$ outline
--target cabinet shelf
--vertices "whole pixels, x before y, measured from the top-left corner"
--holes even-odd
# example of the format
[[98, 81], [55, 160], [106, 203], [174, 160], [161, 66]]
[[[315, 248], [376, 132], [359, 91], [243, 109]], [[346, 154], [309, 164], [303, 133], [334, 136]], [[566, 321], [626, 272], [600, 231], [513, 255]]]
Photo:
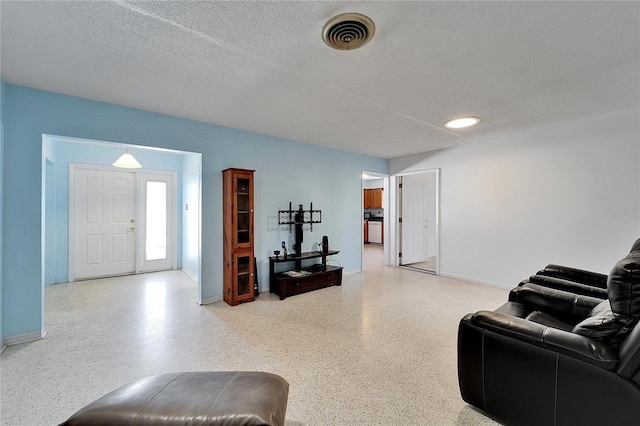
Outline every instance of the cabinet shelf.
[[340, 252], [336, 250], [330, 250], [325, 253], [320, 251], [316, 251], [306, 252], [299, 254], [289, 254], [286, 258], [282, 255], [269, 257], [270, 261], [277, 263], [281, 263], [309, 259], [326, 257], [334, 255]]

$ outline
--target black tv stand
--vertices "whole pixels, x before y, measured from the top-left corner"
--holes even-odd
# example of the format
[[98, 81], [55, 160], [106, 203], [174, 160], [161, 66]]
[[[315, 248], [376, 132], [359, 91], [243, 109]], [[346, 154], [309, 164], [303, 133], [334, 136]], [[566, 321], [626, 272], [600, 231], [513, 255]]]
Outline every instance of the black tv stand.
[[[328, 250], [327, 252], [315, 251], [285, 256], [275, 256], [269, 257], [270, 265], [270, 292], [280, 295], [280, 300], [284, 300], [286, 297], [334, 285], [339, 286], [342, 284], [342, 267], [327, 265], [326, 258], [340, 252], [335, 250]], [[295, 262], [295, 269], [279, 271], [275, 272], [275, 264]], [[310, 259], [321, 259], [321, 263], [315, 263], [303, 268], [303, 261]]]

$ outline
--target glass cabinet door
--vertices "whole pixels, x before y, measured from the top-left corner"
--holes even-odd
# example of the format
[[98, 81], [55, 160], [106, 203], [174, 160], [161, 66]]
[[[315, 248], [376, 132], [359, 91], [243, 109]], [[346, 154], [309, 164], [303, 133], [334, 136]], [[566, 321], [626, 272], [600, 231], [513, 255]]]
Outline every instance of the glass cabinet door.
[[250, 188], [251, 182], [249, 178], [238, 177], [236, 183], [236, 203], [237, 233], [236, 238], [237, 244], [244, 244], [251, 243], [251, 234], [250, 230], [251, 218], [251, 186]]
[[253, 298], [254, 273], [253, 269], [253, 256], [251, 252], [239, 252], [234, 257], [234, 274], [236, 278], [236, 282], [237, 286], [236, 291], [236, 296], [239, 301]]

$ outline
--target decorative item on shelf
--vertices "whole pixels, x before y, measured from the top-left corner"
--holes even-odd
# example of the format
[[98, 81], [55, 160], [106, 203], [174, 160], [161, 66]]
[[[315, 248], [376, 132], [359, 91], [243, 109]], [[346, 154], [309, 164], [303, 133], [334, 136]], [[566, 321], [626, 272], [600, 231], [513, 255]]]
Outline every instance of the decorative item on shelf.
[[276, 258], [278, 258], [280, 253], [280, 250], [274, 250], [273, 252]]
[[137, 161], [133, 155], [129, 153], [127, 148], [125, 153], [118, 158], [112, 165], [119, 168], [142, 168], [142, 165]]

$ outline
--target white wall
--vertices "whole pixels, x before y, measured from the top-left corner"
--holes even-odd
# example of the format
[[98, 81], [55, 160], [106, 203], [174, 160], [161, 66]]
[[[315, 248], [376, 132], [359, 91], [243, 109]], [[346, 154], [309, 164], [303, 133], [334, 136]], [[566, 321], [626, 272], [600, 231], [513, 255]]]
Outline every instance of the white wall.
[[441, 219], [440, 260], [441, 274], [511, 287], [549, 263], [557, 263], [607, 273], [615, 262], [628, 252], [632, 244], [640, 235], [640, 125], [637, 113], [565, 125], [503, 140], [475, 144], [390, 160], [389, 169], [392, 174], [414, 170], [441, 168], [440, 181]]
[[437, 239], [436, 226], [437, 222], [436, 209], [436, 201], [437, 197], [436, 184], [436, 172], [425, 173], [426, 185], [425, 184], [426, 192], [426, 198], [427, 202], [425, 214], [428, 226], [427, 249], [427, 254], [429, 257], [437, 255]]
[[363, 188], [366, 189], [372, 189], [383, 188], [384, 181], [383, 177], [379, 179], [364, 179], [363, 182]]

